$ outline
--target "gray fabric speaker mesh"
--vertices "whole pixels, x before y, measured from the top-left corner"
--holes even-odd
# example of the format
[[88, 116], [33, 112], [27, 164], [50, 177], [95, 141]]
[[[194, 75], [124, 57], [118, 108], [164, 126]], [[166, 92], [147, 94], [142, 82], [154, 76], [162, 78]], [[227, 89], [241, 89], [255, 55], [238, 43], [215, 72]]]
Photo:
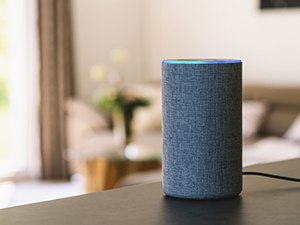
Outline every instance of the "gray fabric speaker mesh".
[[176, 64], [162, 63], [162, 124], [163, 146], [163, 192], [170, 196], [182, 198], [201, 199], [223, 198], [236, 196], [242, 191], [242, 63], [212, 64]]

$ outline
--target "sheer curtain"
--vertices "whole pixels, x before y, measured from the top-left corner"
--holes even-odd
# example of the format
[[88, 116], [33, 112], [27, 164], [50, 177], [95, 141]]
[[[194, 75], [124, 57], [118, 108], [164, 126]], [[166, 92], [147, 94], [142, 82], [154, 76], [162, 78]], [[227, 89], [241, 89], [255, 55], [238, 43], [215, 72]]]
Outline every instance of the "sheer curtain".
[[66, 146], [65, 123], [65, 116], [64, 109], [66, 98], [70, 97], [73, 93], [72, 84], [72, 67], [71, 44], [71, 37], [70, 4], [70, 0], [36, 0], [37, 8], [38, 32], [40, 68], [39, 78], [40, 88], [40, 142], [41, 164], [41, 174], [43, 179], [58, 179], [68, 177], [68, 168], [67, 163], [62, 157], [62, 152]]

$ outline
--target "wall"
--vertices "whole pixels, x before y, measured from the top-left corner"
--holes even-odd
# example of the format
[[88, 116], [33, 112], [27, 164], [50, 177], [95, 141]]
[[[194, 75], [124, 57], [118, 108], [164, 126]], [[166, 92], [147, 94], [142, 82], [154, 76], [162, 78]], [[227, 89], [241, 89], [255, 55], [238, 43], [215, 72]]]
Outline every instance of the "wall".
[[75, 55], [75, 67], [77, 87], [77, 95], [88, 100], [95, 86], [88, 76], [88, 70], [95, 63], [100, 61], [109, 64], [108, 54], [110, 50], [116, 46], [126, 47], [132, 54], [131, 63], [129, 67], [129, 72], [134, 80], [160, 80], [160, 61], [166, 58], [238, 58], [243, 60], [244, 70], [244, 83], [275, 85], [300, 86], [300, 9], [276, 10], [259, 11], [259, 0], [215, 0], [211, 1], [199, 0], [163, 0], [159, 1], [147, 0], [73, 0], [74, 41]]
[[74, 63], [76, 91], [77, 96], [86, 101], [91, 101], [91, 97], [97, 85], [89, 76], [89, 71], [92, 66], [97, 63], [104, 63], [107, 67], [112, 69], [114, 66], [110, 56], [110, 51], [118, 46], [127, 49], [130, 53], [130, 59], [127, 72], [133, 80], [140, 80], [140, 53], [140, 21], [138, 0], [115, 1], [109, 0], [72, 0], [73, 39]]
[[209, 1], [189, 0], [171, 0], [157, 1], [145, 0], [143, 6], [144, 14], [147, 15], [143, 22], [152, 36], [147, 38], [147, 43], [145, 52], [147, 60], [144, 61], [143, 70], [149, 71], [148, 76], [155, 78], [160, 78], [160, 63], [162, 59], [169, 58], [238, 58], [243, 60], [244, 72], [244, 83], [248, 84], [252, 83], [256, 84], [300, 86], [300, 9], [276, 10], [259, 11], [259, 0], [230, 0], [226, 1], [218, 0]]

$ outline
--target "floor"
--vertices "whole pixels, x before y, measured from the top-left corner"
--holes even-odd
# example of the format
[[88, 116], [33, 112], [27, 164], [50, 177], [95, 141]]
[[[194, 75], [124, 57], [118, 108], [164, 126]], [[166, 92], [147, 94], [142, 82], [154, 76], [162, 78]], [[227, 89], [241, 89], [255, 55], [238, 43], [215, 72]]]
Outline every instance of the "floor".
[[74, 196], [84, 194], [84, 190], [83, 186], [75, 182], [61, 181], [20, 181], [18, 182], [6, 181], [0, 183], [0, 208], [12, 207], [15, 206], [45, 201], [62, 198]]

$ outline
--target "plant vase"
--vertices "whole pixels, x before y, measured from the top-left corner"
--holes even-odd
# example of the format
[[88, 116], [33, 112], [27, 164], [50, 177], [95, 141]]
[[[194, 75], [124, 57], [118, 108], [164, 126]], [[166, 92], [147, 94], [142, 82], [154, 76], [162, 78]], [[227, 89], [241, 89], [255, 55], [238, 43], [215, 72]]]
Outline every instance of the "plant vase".
[[133, 139], [133, 131], [132, 126], [133, 116], [133, 112], [131, 111], [126, 111], [119, 109], [113, 109], [112, 112], [113, 128], [113, 132], [115, 143], [119, 144], [122, 146], [126, 147]]

